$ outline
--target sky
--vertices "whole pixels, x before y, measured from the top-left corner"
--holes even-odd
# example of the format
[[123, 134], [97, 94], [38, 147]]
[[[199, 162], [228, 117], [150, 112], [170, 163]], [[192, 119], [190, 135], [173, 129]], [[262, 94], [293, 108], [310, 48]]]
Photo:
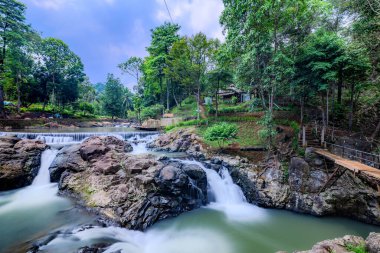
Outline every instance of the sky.
[[[107, 73], [112, 73], [121, 78], [126, 87], [132, 88], [135, 82], [133, 79], [121, 74], [117, 67], [119, 63], [124, 62], [128, 57], [135, 56], [143, 57], [147, 55], [146, 48], [150, 43], [150, 30], [162, 24], [170, 19], [164, 0], [21, 0], [27, 7], [26, 14], [27, 22], [44, 37], [53, 37], [63, 40], [73, 52], [80, 56], [85, 67], [85, 71], [92, 83], [105, 82]], [[219, 23], [219, 17], [223, 9], [222, 0], [166, 0], [173, 21], [181, 26], [180, 34], [190, 36], [198, 32], [204, 32], [208, 37], [223, 39], [222, 29]]]

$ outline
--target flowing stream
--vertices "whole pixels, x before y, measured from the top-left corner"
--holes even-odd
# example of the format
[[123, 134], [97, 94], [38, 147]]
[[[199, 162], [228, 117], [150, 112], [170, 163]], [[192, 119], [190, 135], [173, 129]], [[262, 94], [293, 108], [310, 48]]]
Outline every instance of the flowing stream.
[[[58, 231], [65, 231], [41, 248], [41, 252], [56, 253], [66, 253], [77, 252], [80, 247], [93, 245], [99, 243], [110, 243], [107, 253], [119, 252], [124, 253], [208, 253], [216, 252], [221, 253], [271, 253], [281, 250], [306, 250], [319, 241], [351, 234], [366, 236], [372, 231], [379, 232], [380, 228], [341, 218], [320, 218], [292, 213], [287, 211], [263, 209], [247, 203], [242, 191], [233, 181], [227, 169], [223, 167], [219, 173], [205, 167], [198, 161], [182, 160], [183, 163], [195, 164], [201, 167], [207, 174], [208, 186], [208, 192], [210, 204], [204, 207], [158, 223], [145, 232], [133, 231], [116, 227], [101, 227], [96, 224], [95, 218], [75, 208], [69, 200], [57, 196], [57, 185], [50, 183], [48, 169], [58, 151], [54, 149], [48, 149], [42, 153], [40, 170], [32, 185], [15, 191], [0, 193], [0, 252], [25, 252], [32, 242]], [[143, 136], [136, 134], [129, 136], [118, 135], [132, 142], [135, 149], [133, 154], [152, 153], [146, 149], [145, 144], [156, 137], [147, 134]], [[93, 224], [96, 226], [86, 229], [78, 229], [85, 224]], [[66, 140], [70, 143], [77, 140], [75, 138]], [[57, 143], [57, 139], [52, 138], [51, 143]], [[60, 138], [63, 136], [50, 136]]]

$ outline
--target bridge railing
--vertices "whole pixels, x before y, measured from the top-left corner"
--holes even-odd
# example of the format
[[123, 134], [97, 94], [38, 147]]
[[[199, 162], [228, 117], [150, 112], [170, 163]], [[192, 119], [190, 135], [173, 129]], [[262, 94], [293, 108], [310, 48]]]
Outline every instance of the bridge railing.
[[380, 154], [369, 153], [364, 151], [358, 150], [344, 146], [339, 145], [327, 142], [325, 142], [327, 147], [328, 148], [330, 152], [348, 159], [358, 161], [369, 166], [374, 167], [380, 169]]

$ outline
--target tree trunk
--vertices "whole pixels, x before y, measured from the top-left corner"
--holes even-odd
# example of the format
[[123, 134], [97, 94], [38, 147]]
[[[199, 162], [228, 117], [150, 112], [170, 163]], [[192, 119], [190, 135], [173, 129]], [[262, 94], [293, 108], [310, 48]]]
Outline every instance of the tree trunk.
[[300, 121], [302, 127], [304, 124], [304, 98], [302, 97], [300, 102], [301, 106], [301, 110]]
[[352, 82], [351, 87], [350, 104], [349, 122], [349, 130], [352, 131], [353, 119], [354, 102], [354, 85]]
[[342, 66], [340, 66], [338, 74], [338, 88], [337, 99], [337, 103], [340, 105], [342, 102], [342, 97], [343, 81], [343, 75]]
[[4, 85], [0, 84], [0, 118], [5, 118], [5, 114], [4, 101], [4, 95], [3, 86]]
[[21, 103], [21, 89], [19, 80], [18, 79], [16, 83], [17, 91], [17, 96], [18, 100], [17, 105], [17, 109], [18, 113], [20, 113]]
[[169, 80], [166, 81], [167, 85], [166, 84], [167, 88], [166, 94], [167, 92], [166, 96], [167, 104], [166, 102], [167, 106], [167, 111], [171, 110], [170, 109], [170, 105], [169, 100], [170, 96], [169, 91]]
[[[0, 78], [2, 79], [4, 78], [5, 70], [4, 68], [5, 60], [6, 53], [7, 39], [4, 31], [3, 41], [2, 53], [2, 57], [0, 60]], [[5, 114], [4, 99], [4, 89], [2, 80], [1, 79], [0, 86], [0, 118], [5, 118]], [[4, 30], [5, 31], [7, 24], [5, 24]]]
[[177, 107], [181, 107], [180, 104], [179, 104], [175, 94], [174, 88], [173, 86], [172, 93], [173, 97]]
[[329, 124], [329, 89], [327, 89], [326, 96], [326, 126], [330, 125]]
[[217, 88], [215, 94], [216, 103], [215, 116], [218, 117], [218, 105], [219, 107], [218, 98], [218, 94], [220, 83], [219, 79], [218, 77]]
[[200, 81], [198, 80], [197, 95], [197, 120], [200, 120]]

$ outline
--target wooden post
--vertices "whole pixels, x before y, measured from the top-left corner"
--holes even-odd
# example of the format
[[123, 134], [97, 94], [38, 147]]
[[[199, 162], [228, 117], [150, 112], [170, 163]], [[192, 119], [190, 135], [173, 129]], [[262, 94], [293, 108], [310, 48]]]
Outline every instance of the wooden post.
[[306, 139], [306, 130], [304, 125], [302, 128], [302, 146], [305, 147], [307, 146]]
[[324, 137], [325, 139], [325, 126], [322, 127], [321, 136], [321, 146], [324, 146], [325, 142]]

